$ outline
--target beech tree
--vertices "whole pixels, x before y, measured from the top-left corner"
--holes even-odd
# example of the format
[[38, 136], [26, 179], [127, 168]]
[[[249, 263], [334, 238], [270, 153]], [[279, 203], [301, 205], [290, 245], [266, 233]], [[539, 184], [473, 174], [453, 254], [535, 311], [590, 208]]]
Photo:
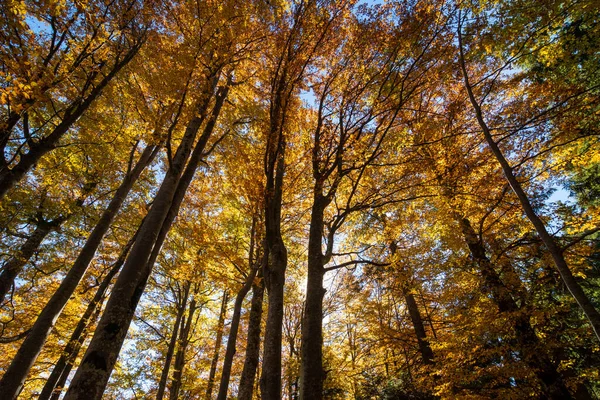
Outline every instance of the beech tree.
[[599, 29], [597, 6], [592, 0], [407, 1], [301, 0], [177, 2], [136, 0], [36, 2], [20, 0], [0, 4], [0, 349], [0, 397], [10, 399], [150, 398], [165, 399], [483, 399], [496, 398], [593, 399], [600, 389], [597, 313], [600, 302], [598, 169]]

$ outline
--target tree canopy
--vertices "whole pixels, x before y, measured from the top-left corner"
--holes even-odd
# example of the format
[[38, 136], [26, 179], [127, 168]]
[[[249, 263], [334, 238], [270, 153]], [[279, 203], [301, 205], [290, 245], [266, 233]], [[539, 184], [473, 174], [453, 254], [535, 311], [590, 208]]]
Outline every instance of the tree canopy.
[[594, 0], [383, 0], [261, 0], [239, 1], [79, 0], [47, 1], [9, 0], [0, 3], [0, 395], [7, 399], [303, 399], [598, 399], [600, 392], [600, 9]]

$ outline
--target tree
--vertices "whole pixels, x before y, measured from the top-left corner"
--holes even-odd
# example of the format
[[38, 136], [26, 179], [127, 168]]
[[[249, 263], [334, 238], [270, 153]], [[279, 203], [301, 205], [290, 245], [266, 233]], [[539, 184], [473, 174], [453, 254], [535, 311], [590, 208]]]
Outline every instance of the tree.
[[462, 38], [462, 21], [459, 13], [458, 29], [459, 49], [459, 63], [464, 80], [464, 85], [479, 125], [484, 135], [486, 141], [495, 157], [501, 166], [505, 177], [521, 203], [524, 212], [535, 228], [538, 234], [551, 255], [563, 281], [587, 317], [600, 341], [600, 314], [576, 280], [569, 268], [560, 247], [548, 232], [545, 224], [535, 211], [527, 194], [518, 180], [511, 165], [494, 139], [487, 123], [484, 118], [484, 114], [480, 104], [475, 95], [469, 76], [465, 59], [465, 55]]

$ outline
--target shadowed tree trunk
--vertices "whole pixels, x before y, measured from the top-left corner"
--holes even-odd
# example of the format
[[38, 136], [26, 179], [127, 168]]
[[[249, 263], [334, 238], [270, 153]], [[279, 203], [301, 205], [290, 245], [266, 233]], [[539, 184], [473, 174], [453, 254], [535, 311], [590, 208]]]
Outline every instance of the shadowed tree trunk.
[[418, 307], [413, 294], [404, 288], [403, 292], [413, 327], [417, 338], [422, 359], [424, 364], [428, 365], [432, 365], [434, 356], [427, 337], [423, 321]]
[[485, 121], [481, 106], [475, 97], [469, 78], [465, 61], [462, 40], [460, 14], [459, 17], [458, 35], [459, 55], [459, 62], [464, 81], [464, 85], [476, 116], [477, 121], [484, 135], [486, 142], [500, 165], [507, 181], [518, 198], [524, 212], [532, 224], [553, 259], [555, 265], [565, 285], [588, 319], [597, 338], [600, 342], [600, 313], [583, 290], [573, 275], [564, 257], [563, 251], [546, 229], [546, 225], [535, 211], [526, 192], [517, 178], [514, 171], [493, 137], [489, 127]]
[[162, 400], [165, 392], [171, 364], [178, 338], [179, 330], [183, 328], [182, 325], [183, 318], [187, 305], [191, 283], [186, 281], [184, 289], [184, 293], [180, 296], [177, 313], [170, 341], [168, 347], [157, 391], [156, 400]]
[[[337, 9], [337, 4], [324, 14], [324, 6], [317, 2], [299, 2], [291, 8], [289, 16], [293, 21], [293, 25], [288, 29], [279, 31], [282, 46], [276, 50], [276, 68], [270, 78], [269, 127], [267, 138], [265, 157], [265, 242], [263, 271], [268, 297], [267, 317], [263, 349], [263, 361], [260, 383], [262, 400], [280, 400], [282, 388], [281, 378], [282, 324], [284, 312], [284, 294], [285, 276], [288, 259], [287, 250], [281, 234], [281, 216], [283, 184], [285, 166], [286, 136], [287, 122], [298, 87], [304, 76], [306, 70], [322, 47], [322, 43], [326, 42], [334, 21], [341, 14], [346, 2]], [[309, 21], [313, 18], [320, 19], [320, 23], [312, 25]]]
[[265, 252], [263, 265], [265, 280], [268, 296], [268, 307], [263, 352], [263, 358], [262, 373], [260, 382], [261, 396], [264, 400], [281, 400], [281, 360], [282, 338], [282, 327], [284, 308], [284, 295], [285, 273], [287, 266], [287, 251], [281, 235], [281, 209], [284, 166], [283, 148], [285, 145], [281, 136], [280, 143], [281, 149], [275, 160], [277, 167], [270, 172], [271, 177], [267, 179], [266, 195], [265, 222], [266, 229], [265, 240]]
[[301, 368], [300, 373], [300, 399], [321, 399], [323, 395], [323, 383], [326, 375], [322, 364], [323, 355], [322, 351], [323, 341], [322, 325], [323, 321], [323, 299], [325, 292], [323, 286], [324, 272], [324, 256], [322, 250], [322, 242], [324, 223], [324, 210], [328, 202], [321, 194], [321, 188], [315, 188], [314, 202], [312, 208], [309, 236], [308, 251], [308, 271], [305, 308], [302, 323]]
[[226, 400], [231, 372], [233, 358], [236, 352], [236, 344], [242, 305], [245, 297], [249, 291], [256, 273], [256, 269], [253, 269], [247, 277], [244, 285], [237, 294], [234, 306], [234, 310], [232, 318], [230, 331], [228, 339], [219, 388], [217, 399], [220, 400]]
[[262, 275], [262, 270], [257, 271], [257, 282], [253, 282], [251, 305], [248, 326], [245, 360], [240, 380], [238, 395], [238, 400], [252, 400], [253, 396], [254, 386], [256, 380], [257, 370], [259, 362], [261, 331], [261, 326], [263, 306], [264, 286]]
[[[64, 400], [71, 400], [85, 397], [89, 399], [100, 399], [104, 391], [137, 306], [154, 263], [151, 257], [161, 249], [160, 236], [165, 236], [170, 227], [169, 214], [176, 215], [179, 207], [172, 207], [177, 196], [183, 199], [189, 183], [182, 178], [186, 162], [192, 150], [195, 137], [204, 120], [204, 115], [218, 81], [218, 73], [209, 78], [210, 86], [205, 98], [199, 108], [199, 115], [193, 118], [187, 127], [182, 140], [172, 160], [146, 219], [140, 229], [139, 236], [134, 244], [116, 283], [90, 345], [66, 395]], [[207, 142], [212, 132], [227, 93], [227, 88], [219, 88], [213, 111], [195, 148], [186, 169], [192, 177], [201, 158]]]
[[468, 219], [456, 216], [459, 223], [465, 241], [469, 248], [471, 255], [479, 267], [485, 284], [484, 289], [490, 292], [501, 313], [515, 313], [514, 328], [519, 350], [524, 361], [532, 370], [540, 381], [541, 389], [544, 394], [545, 398], [556, 400], [563, 399], [574, 399], [564, 382], [563, 378], [547, 355], [531, 324], [527, 313], [517, 313], [520, 309], [507, 287], [503, 283], [486, 254], [485, 247], [472, 227]]
[[222, 344], [222, 339], [227, 308], [227, 304], [229, 299], [229, 295], [228, 291], [224, 291], [222, 301], [218, 322], [217, 324], [215, 345], [209, 373], [207, 389], [205, 399], [210, 400], [212, 397], [212, 392], [214, 384], [220, 351]]
[[[410, 291], [408, 282], [402, 282], [402, 291], [413, 327], [416, 335], [422, 359], [425, 365], [430, 365], [434, 364], [434, 355], [428, 340], [423, 320], [414, 296]], [[396, 255], [397, 247], [396, 242], [393, 242], [389, 245], [392, 256]]]
[[284, 66], [281, 76], [275, 77], [274, 97], [271, 101], [269, 133], [267, 139], [265, 159], [265, 173], [266, 177], [264, 214], [265, 228], [265, 246], [262, 265], [264, 278], [268, 296], [267, 318], [263, 349], [262, 375], [260, 380], [261, 398], [265, 400], [281, 400], [281, 368], [282, 326], [284, 307], [284, 295], [285, 273], [287, 266], [287, 251], [281, 233], [281, 215], [286, 142], [284, 131], [284, 123], [287, 110], [286, 103], [286, 96], [288, 73]]
[[41, 392], [38, 400], [58, 400], [70, 372], [73, 366], [87, 335], [89, 327], [92, 326], [99, 316], [107, 291], [114, 277], [121, 268], [138, 232], [136, 232], [123, 249], [118, 258], [100, 284], [93, 299], [89, 304], [72, 334], [69, 341], [59, 359], [53, 369]]
[[130, 170], [123, 182], [117, 190], [110, 203], [91, 233], [73, 265], [36, 320], [30, 332], [27, 336], [0, 382], [0, 392], [4, 393], [7, 398], [15, 398], [20, 391], [29, 371], [39, 354], [58, 317], [84, 275], [102, 240], [132, 187], [143, 171], [150, 163], [158, 151], [158, 146], [150, 145], [145, 148], [134, 168]]

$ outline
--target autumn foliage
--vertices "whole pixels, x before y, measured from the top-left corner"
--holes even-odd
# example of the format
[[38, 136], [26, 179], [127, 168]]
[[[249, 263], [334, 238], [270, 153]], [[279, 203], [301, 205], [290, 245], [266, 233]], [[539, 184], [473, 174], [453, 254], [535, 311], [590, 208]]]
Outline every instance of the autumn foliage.
[[49, 1], [7, 0], [0, 3], [0, 399], [302, 399], [596, 399], [600, 394], [600, 142], [600, 13], [596, 1], [546, 0], [450, 1], [438, 0], [235, 0], [213, 1], [105, 0]]

